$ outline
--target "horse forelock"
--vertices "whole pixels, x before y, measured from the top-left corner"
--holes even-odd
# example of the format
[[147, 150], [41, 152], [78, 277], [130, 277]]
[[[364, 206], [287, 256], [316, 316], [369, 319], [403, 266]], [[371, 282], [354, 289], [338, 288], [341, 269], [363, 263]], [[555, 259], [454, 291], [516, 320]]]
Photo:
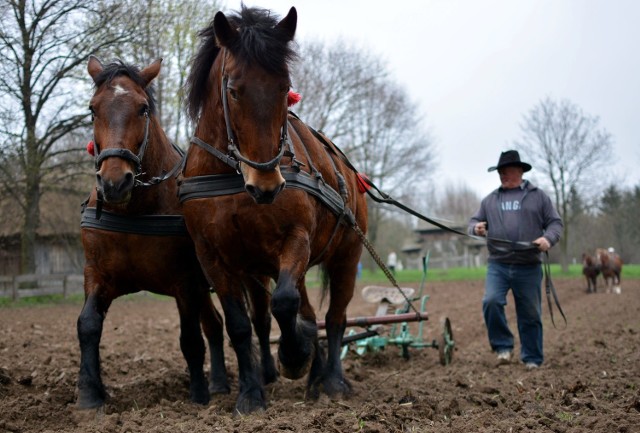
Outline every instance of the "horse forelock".
[[[147, 85], [146, 81], [142, 77], [140, 73], [140, 69], [135, 66], [128, 64], [126, 64], [120, 60], [116, 60], [104, 66], [103, 70], [94, 78], [94, 84], [96, 89], [100, 88], [102, 85], [110, 83], [116, 78], [120, 76], [125, 76], [129, 78], [137, 85], [144, 89], [147, 96], [150, 114], [155, 114], [156, 106], [155, 95], [155, 91], [152, 84]], [[119, 88], [115, 88], [116, 94], [123, 94], [123, 89]]]
[[[226, 47], [234, 58], [235, 62], [242, 66], [258, 65], [270, 73], [289, 76], [289, 64], [297, 58], [297, 54], [285, 32], [276, 26], [279, 21], [279, 16], [272, 14], [268, 9], [242, 6], [240, 11], [230, 13], [227, 18], [231, 26], [237, 29], [239, 36], [231, 46]], [[187, 93], [186, 102], [188, 114], [192, 120], [196, 121], [211, 92], [209, 74], [221, 49], [217, 44], [213, 21], [209, 25], [198, 33], [202, 40], [199, 49], [192, 61], [191, 71], [187, 80]]]
[[298, 57], [287, 34], [281, 29], [276, 26], [281, 18], [273, 14], [269, 10], [258, 8], [250, 8], [243, 5], [239, 13], [231, 14], [228, 18], [230, 24], [238, 29], [239, 37], [233, 46], [228, 47], [237, 62], [244, 64], [257, 64], [270, 73], [281, 75], [289, 74], [289, 63]]

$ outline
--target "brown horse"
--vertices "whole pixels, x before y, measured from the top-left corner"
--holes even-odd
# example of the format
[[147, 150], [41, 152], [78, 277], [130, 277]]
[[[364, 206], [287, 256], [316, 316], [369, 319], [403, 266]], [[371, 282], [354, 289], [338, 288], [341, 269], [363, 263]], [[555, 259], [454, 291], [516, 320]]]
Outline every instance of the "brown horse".
[[604, 280], [606, 290], [607, 294], [612, 292], [617, 294], [621, 294], [620, 279], [623, 262], [619, 255], [611, 249], [609, 250], [602, 248], [598, 248], [595, 253], [596, 257], [596, 261]]
[[[93, 55], [88, 61], [88, 71], [95, 84], [95, 92], [91, 100], [90, 110], [93, 118], [96, 165], [96, 186], [85, 205], [81, 226], [82, 238], [85, 254], [84, 282], [85, 302], [78, 319], [77, 328], [81, 352], [81, 362], [78, 384], [79, 394], [78, 405], [82, 408], [100, 407], [105, 403], [105, 389], [101, 378], [99, 347], [105, 315], [113, 300], [121, 295], [146, 290], [175, 297], [180, 317], [180, 344], [190, 372], [190, 397], [192, 401], [203, 404], [209, 403], [210, 393], [226, 393], [230, 392], [224, 363], [222, 318], [213, 306], [207, 282], [199, 267], [193, 244], [188, 235], [177, 196], [177, 186], [174, 177], [181, 167], [183, 158], [178, 149], [173, 147], [165, 135], [156, 117], [152, 81], [160, 73], [161, 61], [156, 61], [141, 71], [118, 61], [105, 66]], [[205, 346], [201, 333], [201, 323], [210, 346], [211, 374], [209, 389], [204, 372]]]
[[[366, 200], [358, 191], [355, 171], [348, 168], [346, 158], [325, 138], [288, 112], [287, 97], [290, 87], [289, 62], [296, 56], [291, 45], [296, 29], [297, 15], [294, 8], [279, 22], [270, 11], [242, 6], [241, 11], [228, 16], [219, 11], [210, 26], [201, 32], [202, 43], [192, 65], [187, 99], [189, 111], [197, 126], [188, 155], [180, 192], [186, 223], [205, 273], [216, 290], [225, 313], [228, 334], [237, 356], [239, 369], [239, 393], [235, 410], [245, 413], [266, 407], [262, 376], [252, 355], [251, 328], [244, 301], [247, 292], [255, 292], [264, 299], [261, 303], [254, 300], [253, 306], [268, 311], [269, 305], [281, 331], [278, 353], [280, 373], [287, 378], [301, 378], [308, 372], [308, 396], [317, 397], [321, 389], [331, 396], [348, 394], [351, 388], [344, 376], [340, 358], [341, 344], [346, 323], [346, 308], [352, 297], [362, 246], [360, 237], [367, 231]], [[322, 264], [326, 278], [325, 291], [331, 295], [326, 316], [328, 344], [326, 358], [318, 343], [316, 317], [305, 287], [305, 273], [313, 264]], [[268, 338], [268, 314], [254, 327], [259, 339]], [[267, 291], [270, 279], [276, 282], [272, 295]]]
[[600, 269], [595, 258], [587, 253], [583, 253], [582, 258], [583, 268], [582, 272], [586, 279], [587, 283], [587, 293], [595, 293], [597, 290], [597, 277], [600, 273]]

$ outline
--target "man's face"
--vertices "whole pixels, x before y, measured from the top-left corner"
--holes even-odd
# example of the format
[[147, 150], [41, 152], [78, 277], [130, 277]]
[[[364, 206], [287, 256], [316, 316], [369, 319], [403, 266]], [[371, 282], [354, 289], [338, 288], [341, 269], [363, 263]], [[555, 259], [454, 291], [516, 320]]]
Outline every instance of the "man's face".
[[506, 189], [510, 189], [518, 187], [522, 182], [523, 172], [523, 168], [519, 166], [508, 166], [498, 169], [498, 171], [502, 187]]

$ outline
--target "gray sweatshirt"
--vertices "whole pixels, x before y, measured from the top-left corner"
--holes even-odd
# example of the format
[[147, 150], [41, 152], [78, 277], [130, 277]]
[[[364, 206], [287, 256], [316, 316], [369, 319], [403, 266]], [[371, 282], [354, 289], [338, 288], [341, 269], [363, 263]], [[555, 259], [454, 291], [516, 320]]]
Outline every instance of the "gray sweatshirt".
[[539, 250], [514, 243], [519, 242], [529, 243], [543, 235], [553, 246], [558, 242], [562, 234], [563, 224], [549, 197], [536, 186], [524, 180], [520, 187], [512, 189], [505, 189], [501, 187], [495, 190], [482, 200], [480, 208], [469, 221], [468, 234], [474, 234], [474, 227], [478, 222], [487, 221], [487, 244], [489, 252], [489, 260], [511, 264], [533, 264], [540, 263], [541, 257]]

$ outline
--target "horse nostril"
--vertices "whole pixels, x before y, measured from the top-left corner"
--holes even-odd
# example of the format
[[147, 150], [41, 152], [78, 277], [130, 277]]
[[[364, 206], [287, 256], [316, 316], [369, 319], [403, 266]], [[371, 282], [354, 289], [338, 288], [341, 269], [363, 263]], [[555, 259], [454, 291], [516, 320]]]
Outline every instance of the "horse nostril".
[[133, 183], [133, 173], [129, 172], [128, 173], [124, 175], [124, 183], [128, 185]]
[[98, 184], [101, 185], [102, 185], [102, 176], [100, 174], [96, 174], [96, 179]]
[[125, 178], [123, 184], [123, 188], [128, 188], [132, 185], [134, 181], [134, 177], [133, 173], [129, 172], [128, 171], [125, 175]]
[[256, 198], [259, 193], [259, 190], [255, 185], [247, 184], [245, 185], [245, 189], [252, 197]]

